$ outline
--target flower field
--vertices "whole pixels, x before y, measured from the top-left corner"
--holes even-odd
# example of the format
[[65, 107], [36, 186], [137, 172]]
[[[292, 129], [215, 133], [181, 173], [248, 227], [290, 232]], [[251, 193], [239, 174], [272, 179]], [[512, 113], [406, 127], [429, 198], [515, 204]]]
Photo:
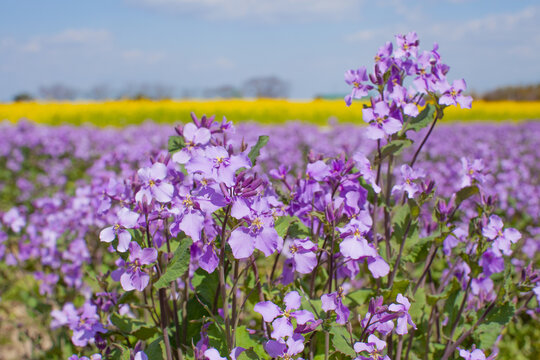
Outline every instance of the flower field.
[[[62, 103], [36, 102], [28, 102], [0, 104], [0, 119], [15, 122], [22, 118], [26, 118], [41, 124], [55, 125], [68, 124], [76, 125], [89, 124], [100, 126], [122, 126], [138, 124], [151, 119], [153, 122], [173, 124], [177, 122], [184, 122], [191, 112], [212, 114], [220, 118], [224, 116], [235, 122], [253, 121], [264, 124], [281, 124], [295, 119], [319, 125], [327, 125], [331, 118], [341, 123], [361, 123], [362, 115], [358, 109], [343, 107], [343, 100], [323, 100], [301, 101], [259, 99], [257, 100], [234, 100], [138, 101], [127, 100], [104, 102], [66, 102]], [[444, 122], [481, 121], [493, 122], [506, 121], [526, 121], [540, 118], [540, 102], [489, 102], [475, 101], [473, 109], [449, 108], [445, 114]]]
[[[179, 102], [116, 102], [101, 104], [1, 104], [0, 116], [9, 120], [0, 124], [0, 356], [6, 359], [132, 360], [313, 359], [397, 360], [420, 359], [538, 359], [540, 296], [540, 178], [539, 121], [537, 104], [480, 103], [465, 95], [466, 81], [447, 79], [448, 66], [442, 63], [437, 47], [421, 52], [416, 34], [410, 32], [379, 48], [371, 74], [363, 67], [345, 72], [345, 82], [352, 87], [344, 102], [322, 101], [294, 104], [285, 101]], [[340, 121], [323, 127], [332, 115]], [[493, 120], [489, 122], [451, 122], [457, 120]], [[375, 90], [368, 102], [356, 102]], [[23, 116], [37, 121], [16, 120]]]

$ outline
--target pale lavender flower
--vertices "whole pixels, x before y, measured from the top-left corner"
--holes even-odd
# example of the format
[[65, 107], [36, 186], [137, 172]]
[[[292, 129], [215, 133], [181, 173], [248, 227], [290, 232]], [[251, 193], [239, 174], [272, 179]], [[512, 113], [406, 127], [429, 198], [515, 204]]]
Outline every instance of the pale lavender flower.
[[408, 299], [401, 294], [398, 294], [396, 300], [397, 304], [392, 304], [387, 308], [391, 312], [397, 313], [399, 316], [397, 320], [396, 334], [403, 335], [408, 333], [407, 324], [411, 326], [416, 330], [416, 326], [412, 320], [411, 316], [409, 315], [410, 303]]
[[439, 104], [444, 105], [456, 105], [459, 103], [461, 107], [470, 109], [472, 104], [472, 97], [463, 95], [462, 92], [466, 90], [466, 85], [465, 80], [461, 79], [462, 80], [455, 80], [451, 87], [446, 80], [438, 83], [438, 89], [442, 94], [439, 100]]
[[139, 216], [139, 214], [130, 210], [126, 208], [122, 208], [118, 213], [117, 217], [118, 221], [112, 226], [103, 229], [100, 233], [100, 241], [109, 243], [113, 241], [118, 236], [118, 242], [117, 251], [122, 252], [127, 251], [132, 238], [131, 235], [127, 229], [132, 229], [136, 227]]
[[495, 254], [500, 257], [503, 254], [508, 256], [512, 254], [511, 245], [517, 242], [521, 237], [520, 232], [513, 228], [508, 228], [503, 230], [504, 225], [501, 219], [496, 215], [491, 215], [489, 219], [489, 223], [482, 229], [482, 235], [493, 241], [492, 249]]
[[[383, 356], [382, 353], [387, 345], [385, 341], [381, 340], [374, 334], [369, 335], [367, 343], [359, 342], [354, 343], [354, 349], [356, 353], [361, 354], [354, 360], [390, 360], [387, 354]], [[367, 356], [361, 355], [366, 354]]]
[[157, 259], [157, 251], [153, 248], [148, 248], [142, 249], [137, 242], [131, 242], [129, 248], [129, 261], [125, 264], [126, 268], [123, 274], [121, 275], [120, 280], [122, 286], [125, 291], [130, 291], [135, 289], [139, 291], [143, 291], [149, 283], [150, 277], [147, 273], [142, 270], [142, 266], [153, 264]]
[[353, 99], [361, 99], [368, 95], [369, 90], [373, 88], [371, 85], [363, 83], [368, 81], [367, 70], [363, 67], [356, 70], [348, 70], [345, 74], [345, 82], [349, 85], [353, 85], [352, 93], [345, 96], [345, 101], [347, 106], [351, 105]]
[[394, 57], [396, 58], [407, 57], [411, 56], [416, 57], [418, 49], [419, 41], [416, 32], [410, 32], [406, 35], [396, 35], [396, 41], [397, 47], [394, 52]]
[[388, 135], [392, 135], [402, 129], [402, 124], [400, 120], [395, 117], [390, 111], [390, 109], [387, 103], [383, 101], [379, 101], [371, 108], [363, 108], [362, 111], [364, 121], [371, 125], [366, 129], [366, 136], [370, 139], [374, 140], [381, 139]]
[[162, 163], [155, 162], [151, 167], [148, 167], [139, 169], [137, 173], [142, 184], [140, 189], [136, 194], [135, 198], [137, 202], [144, 202], [148, 204], [154, 199], [161, 203], [165, 203], [171, 201], [174, 191], [174, 187], [170, 184], [164, 181], [167, 175], [167, 167]]
[[417, 193], [422, 191], [420, 186], [413, 181], [425, 177], [425, 172], [420, 169], [413, 170], [408, 164], [403, 164], [400, 169], [402, 180], [402, 182], [393, 186], [392, 193], [399, 192], [406, 192], [409, 198], [413, 198]]
[[[286, 340], [280, 339], [276, 341], [274, 340], [270, 340], [266, 343], [264, 347], [267, 353], [273, 358], [281, 358], [289, 360], [294, 356], [301, 353], [304, 349], [304, 342], [305, 340], [303, 336], [299, 334], [294, 334]], [[299, 357], [298, 360], [302, 360]]]
[[367, 183], [371, 185], [375, 193], [380, 193], [381, 189], [376, 183], [376, 175], [369, 161], [365, 155], [359, 152], [358, 152], [353, 155], [353, 159], [356, 163], [356, 166], [358, 170]]
[[344, 297], [344, 290], [341, 286], [337, 291], [329, 294], [325, 294], [321, 296], [322, 308], [325, 311], [335, 311], [337, 316], [336, 322], [340, 324], [345, 324], [348, 320], [350, 312], [348, 308], [344, 305], [342, 300]]
[[481, 184], [485, 181], [484, 174], [484, 162], [480, 159], [476, 159], [471, 162], [466, 158], [462, 157], [461, 159], [462, 167], [462, 171], [461, 188], [472, 185], [475, 181]]
[[273, 331], [270, 336], [275, 339], [283, 339], [286, 337], [292, 337], [294, 332], [294, 328], [290, 318], [295, 318], [298, 325], [303, 325], [309, 322], [314, 322], [315, 320], [313, 314], [306, 310], [302, 310], [292, 311], [301, 307], [301, 297], [295, 290], [287, 294], [284, 298], [285, 310], [281, 310], [278, 306], [270, 301], [259, 302], [259, 303], [255, 305], [254, 310], [262, 315], [265, 322], [272, 322]]

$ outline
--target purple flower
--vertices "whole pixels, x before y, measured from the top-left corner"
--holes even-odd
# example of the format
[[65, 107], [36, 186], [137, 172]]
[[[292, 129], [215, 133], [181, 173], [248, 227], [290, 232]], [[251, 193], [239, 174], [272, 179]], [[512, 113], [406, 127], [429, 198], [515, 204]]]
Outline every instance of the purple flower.
[[358, 152], [354, 154], [353, 159], [356, 163], [356, 166], [358, 170], [367, 183], [371, 185], [375, 193], [380, 193], [381, 189], [376, 183], [376, 175], [372, 168], [370, 163], [366, 156]]
[[402, 178], [402, 183], [394, 185], [392, 189], [392, 193], [397, 192], [406, 192], [409, 198], [413, 198], [417, 192], [421, 192], [421, 187], [412, 181], [425, 177], [424, 171], [419, 169], [414, 171], [409, 165], [403, 164], [400, 169], [401, 174]]
[[451, 86], [445, 81], [438, 83], [438, 89], [442, 94], [439, 100], [439, 104], [444, 105], [456, 105], [459, 103], [461, 107], [470, 109], [472, 104], [472, 96], [465, 96], [461, 93], [466, 89], [466, 85], [465, 80], [461, 79], [462, 80], [455, 80]]
[[132, 229], [136, 227], [139, 214], [130, 210], [126, 208], [122, 208], [118, 213], [118, 222], [111, 226], [106, 228], [101, 231], [99, 236], [101, 241], [109, 243], [113, 241], [117, 236], [119, 241], [118, 243], [117, 251], [124, 252], [128, 250], [129, 245], [131, 241], [131, 234], [125, 229]]
[[137, 242], [131, 242], [129, 248], [129, 261], [125, 264], [126, 268], [123, 274], [121, 275], [120, 280], [122, 286], [125, 291], [130, 291], [135, 289], [139, 291], [143, 291], [149, 283], [150, 277], [147, 273], [142, 270], [142, 266], [153, 264], [157, 259], [157, 251], [153, 248], [148, 248], [142, 249]]
[[362, 109], [364, 121], [370, 124], [366, 131], [366, 136], [370, 139], [375, 140], [384, 138], [387, 135], [391, 135], [402, 129], [402, 122], [396, 118], [391, 114], [389, 106], [383, 101], [379, 101], [371, 108], [366, 108]]
[[270, 340], [266, 343], [264, 347], [269, 356], [273, 358], [281, 358], [289, 360], [294, 356], [300, 353], [304, 350], [304, 337], [299, 334], [294, 334], [286, 340], [280, 339], [278, 341]]
[[301, 304], [301, 296], [295, 291], [291, 291], [284, 298], [285, 310], [282, 311], [278, 306], [270, 301], [260, 302], [254, 306], [254, 310], [262, 315], [265, 322], [272, 322], [273, 331], [270, 336], [275, 339], [283, 339], [286, 337], [292, 338], [294, 332], [294, 328], [291, 319], [294, 318], [299, 325], [305, 325], [306, 323], [315, 321], [313, 314], [306, 310], [291, 311], [300, 308]]
[[410, 32], [406, 35], [396, 35], [396, 41], [397, 47], [393, 54], [395, 58], [407, 57], [411, 56], [416, 57], [418, 49], [419, 41], [416, 32]]
[[462, 174], [461, 186], [462, 188], [468, 186], [472, 185], [475, 181], [481, 184], [484, 182], [484, 174], [483, 176], [484, 166], [482, 159], [476, 159], [471, 162], [466, 158], [461, 158], [463, 176]]
[[293, 262], [295, 271], [302, 274], [307, 274], [311, 273], [317, 264], [316, 254], [317, 246], [307, 238], [303, 239], [296, 239], [289, 247], [289, 251], [292, 257]]
[[172, 155], [172, 160], [181, 164], [186, 164], [191, 158], [191, 154], [193, 150], [205, 145], [209, 142], [211, 137], [211, 133], [209, 129], [203, 127], [199, 128], [193, 123], [188, 123], [183, 127], [182, 132], [185, 142], [185, 147], [180, 150]]
[[198, 152], [186, 165], [186, 170], [190, 173], [195, 173], [199, 172], [213, 179], [218, 183], [222, 182], [227, 186], [234, 186], [235, 173], [242, 168], [251, 168], [251, 163], [246, 154], [230, 155], [228, 151], [223, 147], [219, 146], [209, 146], [203, 151]]
[[356, 353], [360, 354], [364, 353], [368, 356], [360, 355], [354, 360], [390, 360], [387, 354], [383, 356], [382, 353], [386, 347], [386, 342], [371, 334], [368, 338], [368, 343], [358, 342], [354, 343], [354, 349]]
[[93, 341], [97, 333], [106, 333], [107, 331], [100, 322], [100, 318], [97, 312], [97, 307], [87, 302], [81, 308], [77, 309], [70, 303], [65, 304], [62, 311], [55, 310], [51, 312], [52, 317], [51, 326], [53, 329], [58, 327], [68, 325], [73, 333], [71, 338], [73, 345], [84, 347], [90, 342]]
[[495, 353], [486, 358], [486, 357], [482, 350], [478, 349], [474, 349], [474, 345], [472, 350], [470, 351], [463, 349], [458, 348], [460, 357], [464, 358], [466, 360], [491, 360], [495, 358], [497, 354]]
[[283, 240], [278, 234], [274, 227], [274, 220], [271, 213], [268, 204], [264, 199], [260, 199], [252, 205], [252, 211], [248, 218], [248, 227], [241, 226], [235, 229], [231, 234], [228, 241], [233, 253], [233, 256], [237, 259], [244, 259], [250, 257], [255, 248], [263, 252], [265, 256], [269, 256], [276, 251], [279, 247], [283, 245]]
[[360, 99], [368, 95], [368, 91], [373, 88], [372, 86], [367, 84], [362, 84], [368, 80], [366, 68], [362, 67], [356, 70], [348, 70], [345, 74], [345, 82], [349, 85], [353, 85], [352, 93], [345, 96], [345, 101], [347, 106], [351, 105], [353, 99]]
[[162, 163], [155, 162], [151, 167], [139, 169], [137, 173], [139, 178], [142, 183], [141, 189], [136, 194], [135, 198], [137, 202], [141, 202], [150, 203], [152, 199], [156, 199], [159, 202], [165, 203], [171, 201], [173, 195], [174, 189], [172, 185], [163, 181], [167, 175], [167, 167]]
[[321, 296], [322, 305], [322, 309], [327, 312], [332, 310], [336, 312], [337, 317], [336, 322], [340, 324], [345, 324], [348, 320], [350, 312], [348, 308], [343, 304], [342, 300], [344, 297], [344, 290], [340, 287], [337, 291], [329, 294], [325, 294]]
[[2, 219], [5, 225], [11, 228], [12, 231], [16, 233], [20, 232], [25, 225], [26, 225], [26, 221], [24, 217], [22, 216], [17, 208], [12, 208], [3, 215]]
[[416, 326], [412, 320], [411, 316], [409, 315], [410, 303], [408, 299], [400, 294], [398, 294], [396, 300], [397, 304], [392, 304], [387, 308], [391, 312], [397, 313], [399, 316], [397, 320], [396, 334], [403, 335], [408, 333], [407, 327], [407, 323], [415, 329], [416, 329]]
[[393, 87], [393, 91], [390, 93], [389, 98], [393, 100], [396, 105], [403, 110], [404, 114], [413, 117], [417, 116], [419, 113], [418, 106], [413, 102], [409, 102], [410, 98], [408, 92], [406, 88], [402, 86], [397, 85]]
[[489, 219], [489, 223], [482, 229], [482, 235], [493, 241], [492, 249], [495, 254], [500, 257], [503, 254], [508, 256], [512, 254], [511, 245], [517, 242], [521, 237], [520, 232], [513, 228], [508, 228], [503, 230], [504, 225], [501, 219], [496, 215], [491, 215]]

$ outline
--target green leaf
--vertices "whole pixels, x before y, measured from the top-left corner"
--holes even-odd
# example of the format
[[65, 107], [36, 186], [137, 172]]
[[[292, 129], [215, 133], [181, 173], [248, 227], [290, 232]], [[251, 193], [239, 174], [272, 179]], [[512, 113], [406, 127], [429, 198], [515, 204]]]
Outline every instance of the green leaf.
[[293, 222], [290, 226], [288, 232], [288, 236], [292, 239], [298, 239], [307, 237], [310, 235], [310, 231], [308, 227], [306, 226], [298, 219], [298, 221]]
[[374, 291], [369, 289], [360, 289], [349, 293], [346, 295], [346, 299], [350, 300], [350, 302], [360, 306], [365, 304], [368, 303], [369, 299], [374, 296]]
[[479, 188], [475, 185], [471, 185], [473, 186], [468, 186], [463, 188], [457, 192], [456, 197], [456, 206], [458, 206], [465, 200], [478, 193], [479, 193]]
[[170, 136], [168, 140], [168, 152], [172, 154], [180, 150], [185, 147], [185, 145], [184, 138], [180, 136]]
[[296, 221], [296, 217], [286, 216], [282, 216], [277, 219], [274, 224], [274, 227], [280, 237], [284, 238], [286, 235], [289, 228], [292, 223]]
[[200, 300], [205, 302], [206, 304], [210, 306], [213, 304], [219, 281], [218, 276], [217, 270], [210, 274], [201, 268], [200, 268], [195, 271], [192, 280], [192, 285], [196, 292]]
[[475, 332], [475, 337], [477, 340], [477, 344], [478, 348], [483, 349], [489, 349], [493, 346], [496, 341], [502, 330], [502, 326], [496, 323], [490, 323], [486, 324], [481, 324]]
[[166, 287], [172, 282], [179, 278], [188, 270], [190, 261], [190, 248], [192, 241], [188, 238], [184, 238], [176, 250], [170, 264], [167, 268], [165, 273], [159, 279], [153, 286], [157, 289]]
[[401, 153], [403, 149], [413, 144], [413, 141], [408, 139], [405, 139], [401, 140], [394, 140], [389, 143], [381, 148], [381, 156], [380, 160], [381, 160], [390, 155], [397, 155]]
[[433, 120], [433, 116], [436, 110], [435, 106], [432, 104], [427, 104], [425, 108], [414, 118], [410, 120], [406, 129], [407, 130], [411, 130], [418, 131], [428, 126]]
[[461, 291], [461, 286], [455, 276], [452, 280], [451, 285], [445, 287], [444, 291], [439, 294], [434, 295], [430, 294], [427, 295], [427, 300], [428, 304], [432, 306], [436, 304], [438, 301], [449, 298], [451, 294]]
[[417, 242], [409, 249], [407, 250], [406, 254], [403, 258], [403, 262], [408, 262], [417, 263], [425, 260], [433, 243], [434, 239], [433, 235], [428, 237], [422, 238]]
[[145, 353], [148, 357], [149, 360], [163, 360], [166, 353], [163, 340], [163, 337], [160, 336], [159, 338], [155, 340], [145, 349]]
[[493, 311], [487, 315], [485, 322], [488, 323], [497, 323], [501, 325], [506, 325], [513, 317], [516, 310], [514, 304], [510, 303], [505, 303], [504, 305], [495, 307]]
[[146, 325], [146, 323], [142, 321], [123, 316], [119, 316], [118, 314], [114, 313], [110, 316], [111, 323], [116, 326], [119, 330], [126, 334], [130, 334], [134, 331], [137, 330]]
[[252, 165], [254, 166], [256, 162], [256, 160], [260, 154], [260, 152], [261, 148], [265, 146], [268, 143], [269, 137], [265, 135], [261, 135], [260, 137], [259, 135], [257, 142], [251, 149], [248, 155], [248, 157], [251, 161]]
[[[240, 326], [236, 328], [236, 346], [240, 346], [249, 351], [251, 351], [251, 353], [246, 354], [245, 358], [252, 359], [264, 359], [268, 356], [262, 345], [263, 339], [250, 334], [245, 326]], [[255, 357], [252, 356], [255, 355]]]
[[330, 329], [330, 333], [332, 336], [332, 344], [334, 349], [349, 357], [356, 357], [356, 353], [353, 348], [353, 344], [350, 343], [350, 335], [343, 325], [341, 326], [337, 324], [333, 324]]

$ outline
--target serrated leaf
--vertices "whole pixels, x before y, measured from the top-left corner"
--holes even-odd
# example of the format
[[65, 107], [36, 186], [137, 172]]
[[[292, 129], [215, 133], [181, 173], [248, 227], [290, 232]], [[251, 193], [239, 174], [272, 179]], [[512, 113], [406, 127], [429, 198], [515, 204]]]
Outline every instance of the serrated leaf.
[[451, 285], [447, 285], [444, 290], [444, 291], [439, 294], [434, 295], [430, 294], [427, 295], [427, 300], [428, 304], [432, 306], [436, 304], [439, 300], [447, 299], [452, 293], [461, 291], [461, 286], [455, 276], [452, 280]]
[[268, 142], [269, 141], [269, 137], [265, 135], [262, 135], [258, 137], [257, 143], [253, 146], [248, 154], [248, 158], [249, 158], [253, 166], [255, 165], [256, 161], [256, 160], [260, 154], [260, 152], [261, 148], [265, 146]]
[[330, 333], [332, 336], [332, 344], [334, 349], [349, 357], [356, 357], [356, 353], [353, 348], [353, 344], [350, 343], [350, 335], [343, 325], [341, 326], [337, 324], [333, 324], [330, 329]]
[[493, 346], [497, 339], [501, 335], [502, 326], [497, 323], [490, 323], [488, 324], [481, 324], [477, 329], [475, 333], [475, 337], [478, 341], [477, 344], [478, 348], [483, 349], [489, 349]]
[[176, 250], [174, 254], [173, 258], [170, 263], [165, 272], [154, 285], [155, 289], [163, 288], [169, 286], [170, 282], [174, 281], [184, 275], [184, 273], [188, 270], [190, 261], [190, 248], [192, 241], [188, 238], [184, 238]]
[[435, 106], [431, 104], [427, 104], [425, 108], [415, 117], [410, 120], [406, 130], [418, 131], [428, 126], [433, 120], [433, 116], [436, 110]]
[[389, 143], [381, 148], [381, 156], [380, 160], [381, 160], [388, 156], [393, 155], [398, 155], [407, 147], [408, 147], [413, 144], [413, 141], [408, 139], [404, 139], [402, 140], [394, 140]]
[[170, 136], [168, 140], [168, 152], [172, 154], [184, 148], [185, 146], [184, 138], [180, 136]]
[[497, 323], [501, 325], [505, 325], [511, 320], [514, 315], [516, 309], [514, 304], [510, 303], [505, 303], [504, 305], [495, 307], [493, 311], [488, 314], [485, 320], [485, 323]]

